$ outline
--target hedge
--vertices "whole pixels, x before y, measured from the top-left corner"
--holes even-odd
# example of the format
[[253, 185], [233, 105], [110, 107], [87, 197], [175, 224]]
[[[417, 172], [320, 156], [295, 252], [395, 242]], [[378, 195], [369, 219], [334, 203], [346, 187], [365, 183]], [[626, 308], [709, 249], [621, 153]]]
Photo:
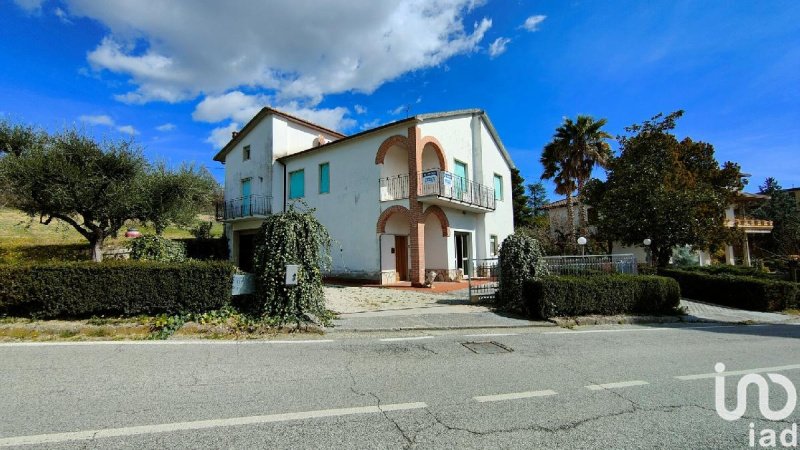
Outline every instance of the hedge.
[[134, 261], [108, 261], [99, 264], [91, 262], [67, 262], [9, 266], [0, 266], [0, 315], [41, 318], [81, 318], [104, 315], [123, 316], [201, 312], [220, 308], [230, 302], [233, 270], [233, 266], [224, 262], [201, 262], [165, 263]]
[[678, 307], [680, 299], [680, 289], [677, 282], [669, 278], [655, 276], [614, 274], [588, 277], [574, 276], [543, 277], [539, 280], [531, 280], [526, 283], [525, 289], [526, 295], [525, 302], [527, 315], [538, 318], [546, 318], [562, 316], [576, 316], [592, 314], [609, 315], [630, 313], [651, 314], [670, 313]]
[[785, 309], [798, 307], [798, 287], [796, 283], [744, 276], [739, 276], [727, 274], [711, 274], [698, 271], [691, 271], [672, 269], [660, 269], [659, 273], [677, 280], [685, 297], [710, 303], [756, 311], [780, 311]]

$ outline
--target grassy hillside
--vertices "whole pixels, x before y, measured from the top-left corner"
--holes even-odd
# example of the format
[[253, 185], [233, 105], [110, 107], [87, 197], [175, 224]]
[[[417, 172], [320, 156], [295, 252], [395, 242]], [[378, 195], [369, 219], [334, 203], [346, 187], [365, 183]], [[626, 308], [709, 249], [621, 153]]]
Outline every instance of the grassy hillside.
[[[44, 225], [40, 223], [38, 217], [31, 218], [19, 211], [8, 208], [0, 208], [0, 263], [6, 263], [29, 260], [75, 260], [88, 259], [88, 243], [74, 228], [58, 220], [53, 220], [50, 225]], [[192, 237], [189, 230], [173, 227], [165, 229], [164, 236], [168, 238], [188, 238]], [[119, 238], [106, 240], [106, 247], [119, 247], [129, 240], [123, 237], [125, 229], [123, 229]], [[144, 234], [154, 234], [154, 229], [135, 223], [130, 223]], [[212, 236], [221, 236], [223, 231], [221, 223], [215, 222], [212, 231]], [[198, 216], [198, 220], [208, 221], [213, 219], [207, 216]]]

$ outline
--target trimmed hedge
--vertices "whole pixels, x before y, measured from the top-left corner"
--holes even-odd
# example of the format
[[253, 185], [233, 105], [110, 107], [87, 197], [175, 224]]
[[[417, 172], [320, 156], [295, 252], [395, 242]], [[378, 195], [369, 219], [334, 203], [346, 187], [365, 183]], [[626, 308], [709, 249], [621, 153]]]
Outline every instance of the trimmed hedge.
[[781, 311], [785, 309], [798, 307], [798, 287], [796, 283], [745, 276], [738, 276], [727, 274], [711, 274], [698, 271], [691, 271], [672, 269], [661, 269], [659, 273], [677, 280], [685, 297], [710, 303], [756, 311]]
[[91, 262], [70, 262], [9, 266], [0, 266], [0, 315], [41, 318], [82, 318], [101, 315], [124, 316], [201, 312], [217, 309], [230, 302], [233, 270], [233, 266], [223, 262], [201, 262], [165, 263], [134, 261], [108, 261], [100, 264]]
[[678, 307], [680, 299], [680, 288], [677, 282], [670, 278], [655, 276], [614, 274], [588, 277], [574, 276], [543, 277], [539, 280], [531, 280], [526, 283], [525, 288], [526, 295], [525, 299], [526, 313], [530, 316], [538, 318], [546, 318], [562, 316], [576, 316], [592, 314], [609, 315], [630, 313], [651, 314], [670, 313]]

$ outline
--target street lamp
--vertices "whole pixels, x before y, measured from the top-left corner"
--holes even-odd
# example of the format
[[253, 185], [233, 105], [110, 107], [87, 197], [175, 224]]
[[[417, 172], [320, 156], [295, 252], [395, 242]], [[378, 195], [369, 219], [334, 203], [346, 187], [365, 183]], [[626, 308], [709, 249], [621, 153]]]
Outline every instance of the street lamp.
[[588, 242], [586, 238], [582, 236], [578, 238], [577, 243], [580, 245], [581, 249], [581, 255], [584, 256], [584, 252], [585, 246], [587, 243]]
[[649, 266], [651, 263], [650, 250], [650, 246], [652, 242], [650, 238], [646, 238], [642, 241], [646, 249], [646, 262]]

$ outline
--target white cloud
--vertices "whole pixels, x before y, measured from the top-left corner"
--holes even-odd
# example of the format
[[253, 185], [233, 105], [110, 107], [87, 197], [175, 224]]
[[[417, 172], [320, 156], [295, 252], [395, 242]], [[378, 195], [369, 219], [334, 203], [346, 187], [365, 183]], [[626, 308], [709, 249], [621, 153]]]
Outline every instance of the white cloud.
[[72, 24], [72, 22], [69, 18], [68, 14], [61, 8], [57, 7], [53, 10], [53, 14], [57, 17], [58, 17], [61, 22], [67, 24]]
[[79, 118], [80, 121], [90, 125], [95, 125], [112, 126], [114, 125], [114, 121], [110, 116], [106, 115], [81, 115]]
[[410, 106], [405, 104], [402, 104], [393, 109], [389, 110], [388, 113], [392, 115], [398, 115], [405, 112], [410, 110]]
[[361, 115], [361, 114], [365, 114], [367, 112], [367, 108], [362, 105], [358, 104], [356, 104], [355, 106], [354, 104], [354, 109], [355, 113]]
[[511, 42], [510, 38], [499, 37], [491, 43], [488, 50], [490, 58], [494, 58], [504, 53], [507, 48], [507, 44]]
[[197, 2], [193, 0], [175, 0], [168, 2], [111, 0], [100, 2], [89, 0], [64, 0], [70, 17], [89, 17], [103, 24], [110, 32], [87, 56], [94, 70], [106, 70], [128, 76], [136, 89], [118, 94], [117, 99], [124, 102], [141, 103], [157, 100], [175, 102], [206, 95], [218, 96], [225, 92], [245, 87], [255, 91], [267, 91], [281, 103], [294, 100], [316, 103], [325, 95], [350, 91], [370, 93], [384, 83], [411, 71], [437, 66], [455, 55], [476, 52], [492, 22], [484, 17], [473, 24], [465, 24], [465, 15], [482, 3], [474, 0], [412, 0], [401, 2], [354, 0], [343, 2], [319, 2], [311, 0], [276, 0], [268, 2]]
[[170, 131], [175, 129], [177, 127], [173, 124], [171, 123], [164, 123], [164, 124], [157, 126], [156, 129], [158, 131], [165, 132]]
[[116, 127], [117, 130], [122, 133], [131, 135], [131, 136], [135, 135], [139, 133], [132, 125], [122, 125], [124, 126], [120, 126]]
[[545, 20], [547, 16], [543, 15], [534, 15], [527, 18], [521, 27], [529, 31], [534, 32], [539, 30], [539, 25]]
[[44, 0], [14, 0], [18, 7], [23, 9], [29, 13], [37, 13], [41, 11], [41, 6]]
[[213, 129], [211, 134], [206, 140], [206, 142], [211, 143], [216, 149], [220, 149], [223, 147], [231, 140], [233, 131], [238, 131], [239, 127], [239, 123], [231, 122], [226, 126]]
[[361, 123], [360, 129], [362, 130], [366, 130], [371, 129], [377, 127], [382, 124], [382, 120], [378, 118], [369, 121], [362, 124]]

